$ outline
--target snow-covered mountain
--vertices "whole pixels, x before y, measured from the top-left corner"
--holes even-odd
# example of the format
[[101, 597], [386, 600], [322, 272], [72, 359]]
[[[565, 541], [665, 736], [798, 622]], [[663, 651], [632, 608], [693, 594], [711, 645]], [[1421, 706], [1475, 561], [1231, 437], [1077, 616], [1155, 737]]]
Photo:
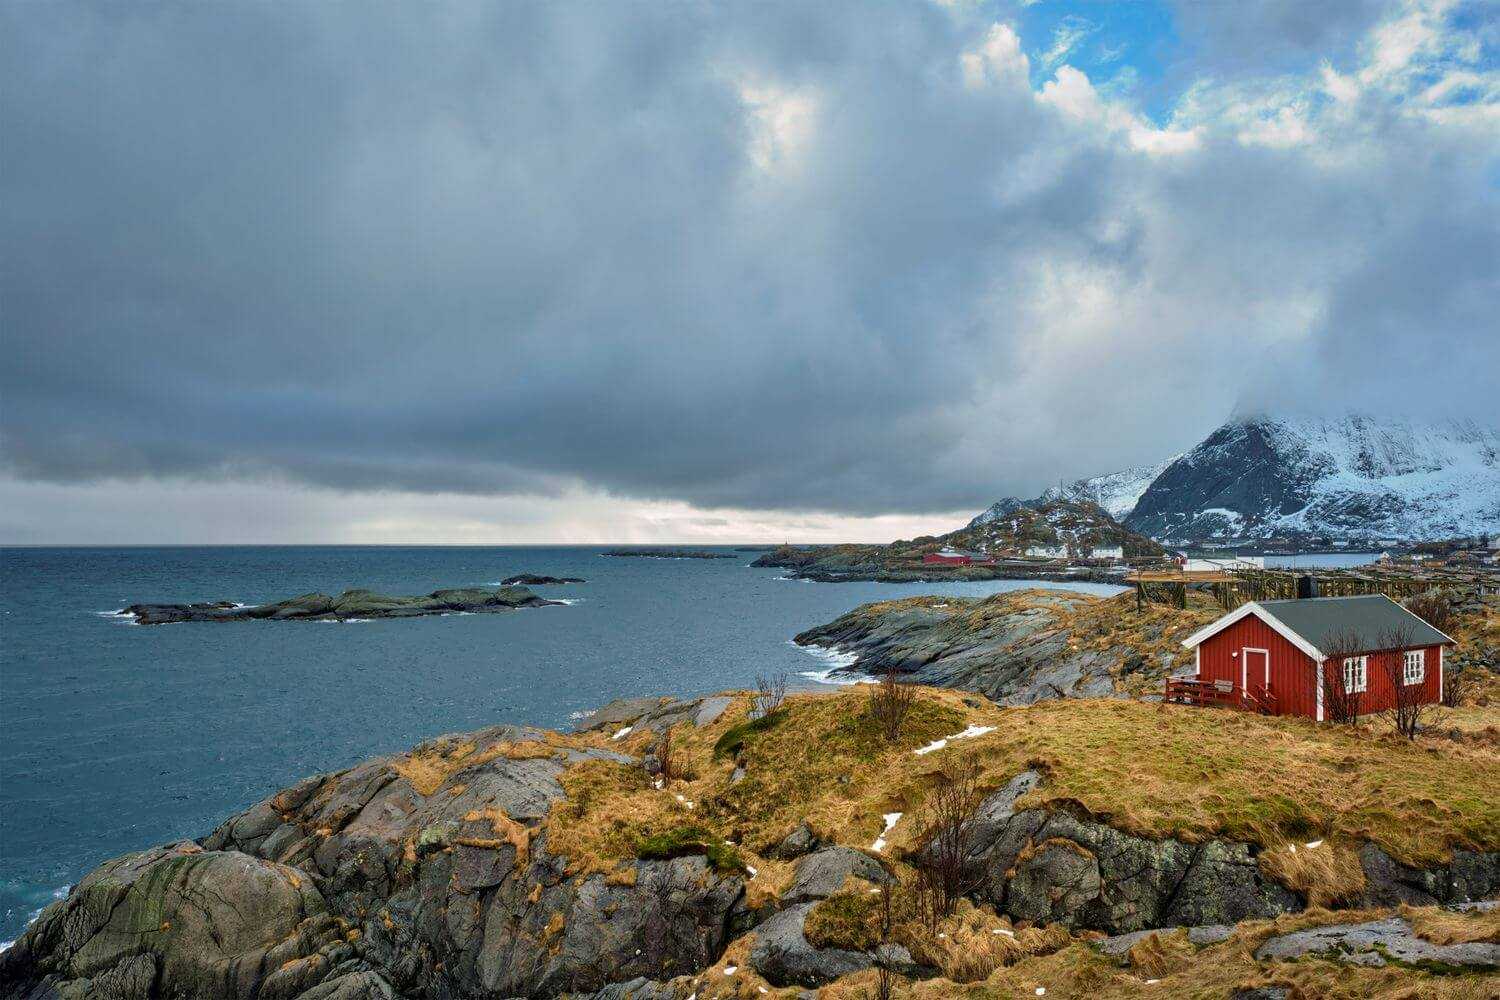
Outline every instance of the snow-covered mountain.
[[1153, 466], [1141, 466], [1102, 476], [1075, 480], [1065, 485], [1050, 487], [1034, 500], [1024, 500], [1014, 497], [1007, 497], [995, 503], [971, 520], [968, 527], [975, 527], [1007, 518], [1021, 507], [1035, 509], [1057, 500], [1086, 501], [1097, 505], [1118, 521], [1122, 521], [1131, 513], [1140, 497], [1156, 478], [1170, 465], [1183, 456], [1179, 455]]
[[1049, 487], [1038, 499], [1042, 502], [1058, 499], [1091, 501], [1104, 509], [1115, 519], [1123, 521], [1133, 511], [1142, 495], [1167, 468], [1183, 456], [1178, 455], [1156, 465], [1141, 466], [1102, 476], [1075, 480], [1060, 487]]
[[1161, 471], [1140, 496], [1123, 523], [1134, 530], [1165, 541], [1316, 536], [1350, 540], [1373, 539], [1432, 540], [1500, 531], [1500, 437], [1493, 428], [1462, 420], [1428, 424], [1350, 414], [1333, 420], [1260, 416], [1232, 420]]

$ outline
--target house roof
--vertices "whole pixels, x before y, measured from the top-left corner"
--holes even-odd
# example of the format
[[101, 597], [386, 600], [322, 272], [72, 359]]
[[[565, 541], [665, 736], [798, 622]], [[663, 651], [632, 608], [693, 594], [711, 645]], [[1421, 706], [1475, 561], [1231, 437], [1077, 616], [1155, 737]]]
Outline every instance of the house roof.
[[1453, 644], [1452, 639], [1386, 596], [1376, 595], [1249, 602], [1184, 640], [1184, 646], [1193, 647], [1250, 614], [1256, 614], [1309, 656], [1321, 659], [1343, 633], [1352, 633], [1361, 652], [1384, 648], [1388, 635], [1399, 629], [1409, 633], [1408, 647]]

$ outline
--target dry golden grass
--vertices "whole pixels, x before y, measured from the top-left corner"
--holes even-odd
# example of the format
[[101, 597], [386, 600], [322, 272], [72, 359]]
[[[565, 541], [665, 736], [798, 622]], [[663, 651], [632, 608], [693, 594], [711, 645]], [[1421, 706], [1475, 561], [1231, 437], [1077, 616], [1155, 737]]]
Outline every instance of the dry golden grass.
[[[738, 759], [714, 758], [713, 745], [729, 728], [744, 722], [748, 699], [742, 696], [719, 720], [701, 730], [681, 726], [675, 750], [695, 777], [657, 790], [638, 767], [600, 761], [574, 765], [561, 778], [569, 796], [547, 820], [548, 843], [579, 869], [606, 872], [633, 855], [640, 840], [693, 824], [739, 846], [747, 863], [769, 876], [756, 890], [762, 898], [786, 877], [761, 856], [804, 819], [821, 840], [868, 849], [883, 827], [882, 813], [907, 813], [887, 837], [887, 860], [913, 846], [914, 818], [938, 769], [958, 759], [978, 767], [983, 788], [997, 787], [1026, 767], [1042, 767], [1047, 779], [1020, 806], [1070, 803], [1128, 833], [1196, 842], [1215, 836], [1248, 841], [1267, 849], [1266, 871], [1321, 903], [1335, 904], [1357, 895], [1361, 877], [1350, 853], [1370, 839], [1407, 864], [1445, 863], [1455, 845], [1492, 850], [1500, 846], [1500, 802], [1492, 792], [1500, 748], [1432, 737], [1409, 743], [1380, 732], [1230, 712], [1117, 700], [1073, 700], [1002, 709], [954, 691], [923, 688], [898, 745], [887, 746], [867, 711], [864, 691], [790, 695], [775, 724], [746, 737]], [[994, 726], [995, 731], [920, 757], [911, 751], [971, 725]], [[616, 747], [639, 752], [652, 740], [643, 734]], [[746, 770], [742, 781], [729, 783], [736, 762]], [[1326, 843], [1310, 853], [1301, 845], [1320, 838]]]
[[1360, 897], [1366, 888], [1366, 878], [1359, 860], [1357, 846], [1325, 841], [1316, 847], [1308, 847], [1307, 843], [1287, 845], [1264, 851], [1258, 857], [1259, 867], [1263, 874], [1306, 896], [1309, 905], [1331, 908], [1346, 904]]
[[1399, 911], [1411, 924], [1417, 935], [1435, 944], [1443, 945], [1468, 942], [1485, 942], [1500, 943], [1500, 911], [1456, 913], [1436, 907], [1417, 908], [1402, 906]]
[[[1199, 949], [1191, 945], [1181, 931], [1153, 936], [1137, 944], [1122, 963], [1102, 955], [1081, 941], [1061, 949], [1025, 957], [1011, 965], [1000, 965], [983, 981], [963, 985], [946, 978], [904, 985], [895, 996], [925, 1000], [959, 997], [994, 999], [1035, 996], [1038, 988], [1045, 989], [1047, 998], [1089, 998], [1103, 1000], [1149, 997], [1221, 1000], [1240, 987], [1276, 985], [1292, 988], [1291, 996], [1305, 1000], [1376, 998], [1383, 1000], [1491, 1000], [1500, 995], [1500, 974], [1448, 976], [1400, 967], [1367, 968], [1307, 957], [1292, 963], [1260, 963], [1253, 958], [1254, 950], [1270, 936], [1327, 923], [1379, 917], [1387, 911], [1333, 914], [1320, 909], [1275, 920], [1242, 923], [1227, 942]], [[852, 977], [849, 990], [835, 995], [853, 998], [861, 996]], [[1473, 916], [1456, 918], [1474, 922]]]
[[450, 776], [469, 764], [468, 758], [475, 752], [476, 746], [473, 742], [465, 741], [452, 744], [436, 744], [396, 759], [390, 764], [393, 770], [408, 781], [420, 795], [429, 796], [436, 792]]

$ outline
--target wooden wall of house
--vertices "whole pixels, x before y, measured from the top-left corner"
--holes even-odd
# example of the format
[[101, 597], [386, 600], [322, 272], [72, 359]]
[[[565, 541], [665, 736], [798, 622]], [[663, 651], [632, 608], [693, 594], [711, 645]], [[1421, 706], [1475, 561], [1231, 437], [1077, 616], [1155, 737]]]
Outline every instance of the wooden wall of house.
[[[1367, 689], [1360, 700], [1360, 713], [1364, 715], [1373, 714], [1395, 706], [1395, 695], [1388, 667], [1393, 665], [1397, 669], [1396, 677], [1399, 684], [1402, 652], [1368, 653], [1367, 676], [1368, 680]], [[1440, 646], [1425, 647], [1425, 677], [1421, 686], [1423, 703], [1437, 703], [1440, 699], [1439, 668]]]
[[[1242, 648], [1266, 649], [1270, 653], [1271, 689], [1276, 698], [1277, 714], [1317, 718], [1316, 674], [1313, 660], [1258, 617], [1251, 614], [1208, 639], [1199, 648], [1200, 678], [1206, 680], [1229, 680], [1238, 687], [1241, 683]], [[1251, 676], [1248, 684], [1253, 691], [1264, 685], [1264, 676]]]

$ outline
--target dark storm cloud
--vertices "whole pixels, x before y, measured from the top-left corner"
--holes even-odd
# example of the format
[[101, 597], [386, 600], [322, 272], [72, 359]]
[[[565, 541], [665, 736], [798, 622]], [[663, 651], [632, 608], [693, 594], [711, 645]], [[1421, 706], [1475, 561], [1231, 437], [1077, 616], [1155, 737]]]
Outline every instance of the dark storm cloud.
[[[284, 5], [11, 5], [0, 12], [0, 117], [3, 122], [3, 458], [13, 477], [83, 483], [120, 478], [281, 479], [351, 490], [556, 494], [572, 485], [706, 505], [869, 512], [958, 509], [1053, 478], [1157, 458], [1213, 425], [1260, 376], [1234, 349], [1284, 343], [1294, 318], [1306, 326], [1287, 354], [1345, 367], [1373, 328], [1391, 350], [1419, 351], [1430, 341], [1422, 303], [1442, 301], [1443, 333], [1460, 347], [1493, 333], [1482, 308], [1494, 285], [1494, 191], [1472, 135], [1396, 118], [1376, 102], [1346, 143], [1361, 156], [1330, 161], [1208, 133], [1186, 157], [1146, 155], [1112, 126], [1040, 102], [998, 49], [984, 57], [989, 23], [933, 6], [496, 4]], [[1420, 378], [1477, 389], [1480, 377], [1451, 353]], [[1322, 36], [1265, 14], [1253, 27], [1316, 48]], [[1421, 208], [1445, 202], [1466, 237], [1453, 244]], [[1427, 152], [1410, 157], [1385, 143], [1384, 132]], [[1181, 425], [1180, 440], [1162, 441], [1163, 418]]]

